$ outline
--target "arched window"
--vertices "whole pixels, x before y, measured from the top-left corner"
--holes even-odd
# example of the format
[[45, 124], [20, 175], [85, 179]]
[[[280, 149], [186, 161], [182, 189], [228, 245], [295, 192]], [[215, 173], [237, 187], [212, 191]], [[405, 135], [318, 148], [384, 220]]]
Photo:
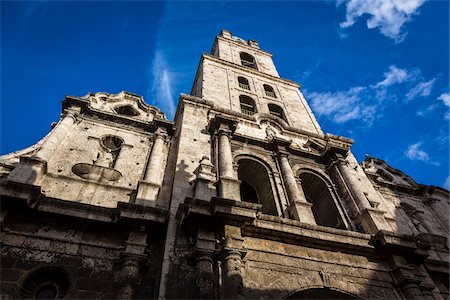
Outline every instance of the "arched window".
[[247, 53], [243, 52], [240, 53], [241, 64], [244, 66], [252, 68], [257, 69], [255, 58], [251, 55]]
[[258, 203], [262, 205], [262, 212], [265, 214], [274, 215], [278, 215], [276, 205], [274, 199], [269, 176], [267, 170], [263, 165], [256, 161], [251, 159], [241, 159], [238, 163], [238, 177], [241, 181], [240, 192], [242, 201], [254, 203]]
[[132, 106], [128, 105], [123, 105], [125, 106], [120, 106], [115, 108], [114, 110], [119, 114], [129, 116], [138, 116], [139, 114], [139, 112], [135, 110]]
[[266, 95], [273, 98], [276, 98], [276, 95], [274, 90], [270, 85], [264, 84], [263, 87]]
[[99, 152], [95, 161], [94, 164], [105, 167], [114, 168], [116, 162], [120, 152], [123, 141], [120, 137], [115, 136], [111, 135], [103, 136], [100, 143], [104, 151]]
[[301, 291], [300, 291], [290, 295], [287, 299], [358, 299], [358, 298], [348, 293], [336, 290], [329, 288], [311, 288]]
[[269, 112], [272, 115], [280, 118], [287, 122], [283, 109], [279, 106], [274, 104], [268, 104]]
[[244, 95], [240, 95], [239, 97], [241, 110], [242, 113], [248, 115], [252, 115], [256, 113], [256, 108], [255, 101], [250, 97]]
[[244, 88], [242, 89], [250, 90], [249, 82], [248, 81], [246, 78], [239, 76], [238, 79], [239, 87]]
[[300, 173], [301, 184], [307, 201], [312, 204], [312, 212], [318, 225], [342, 229], [346, 229], [345, 225], [341, 217], [327, 184], [318, 176], [308, 172]]

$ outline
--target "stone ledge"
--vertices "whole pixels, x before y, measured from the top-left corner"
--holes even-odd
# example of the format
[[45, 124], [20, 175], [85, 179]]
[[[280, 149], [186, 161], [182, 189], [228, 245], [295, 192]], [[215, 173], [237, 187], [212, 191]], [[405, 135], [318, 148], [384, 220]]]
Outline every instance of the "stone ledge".
[[306, 245], [310, 247], [325, 249], [338, 249], [347, 252], [373, 252], [375, 255], [375, 247], [369, 244], [370, 239], [370, 235], [314, 225], [304, 224], [294, 220], [287, 220], [275, 217], [267, 216], [259, 216], [251, 225], [247, 225], [242, 228], [242, 236], [259, 237], [296, 245]]

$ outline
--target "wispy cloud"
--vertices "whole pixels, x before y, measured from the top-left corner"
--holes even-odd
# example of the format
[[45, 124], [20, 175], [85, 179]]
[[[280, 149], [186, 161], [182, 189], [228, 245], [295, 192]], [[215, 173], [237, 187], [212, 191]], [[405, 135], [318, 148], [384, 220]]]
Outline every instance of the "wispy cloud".
[[176, 107], [172, 88], [173, 80], [173, 76], [168, 68], [166, 61], [162, 52], [158, 50], [156, 52], [152, 62], [151, 68], [151, 72], [153, 80], [152, 84], [147, 93], [148, 97], [156, 97], [152, 102], [156, 105], [161, 109], [166, 112], [170, 115], [173, 115]]
[[441, 165], [440, 164], [439, 162], [432, 160], [430, 160], [430, 158], [429, 154], [422, 149], [421, 150], [422, 144], [421, 140], [418, 143], [412, 144], [408, 146], [405, 152], [406, 157], [413, 161], [419, 161], [428, 163], [437, 166]]
[[418, 110], [416, 113], [418, 116], [422, 116], [423, 117], [428, 115], [434, 111], [438, 108], [438, 105], [436, 104], [432, 104], [427, 107], [423, 109]]
[[418, 97], [426, 97], [430, 95], [435, 79], [433, 79], [426, 82], [421, 82], [419, 83], [407, 92], [406, 97], [406, 101], [410, 101]]
[[363, 95], [368, 89], [364, 87], [353, 87], [346, 91], [341, 91], [320, 93], [314, 92], [307, 95], [312, 99], [312, 107], [317, 114], [330, 116], [335, 123], [342, 123], [350, 120], [361, 119], [369, 123], [370, 123], [374, 120], [375, 107], [371, 106], [365, 106], [362, 100]]
[[388, 92], [390, 88], [400, 84], [408, 83], [410, 84], [420, 78], [420, 71], [416, 69], [411, 70], [399, 68], [392, 64], [387, 71], [383, 73], [383, 79], [366, 87], [362, 86], [352, 87], [346, 90], [331, 92], [315, 92], [309, 93], [305, 92], [311, 101], [312, 108], [317, 115], [323, 115], [328, 117], [333, 121], [337, 123], [343, 123], [352, 120], [361, 120], [366, 122], [366, 126], [371, 126], [374, 121], [384, 107], [383, 101], [389, 96], [395, 100], [395, 95]]
[[378, 28], [382, 34], [392, 39], [398, 43], [403, 41], [406, 36], [407, 32], [403, 32], [403, 25], [411, 20], [412, 16], [417, 13], [418, 9], [426, 0], [341, 0], [337, 1], [338, 6], [345, 3], [346, 9], [346, 20], [340, 24], [341, 29], [353, 26], [361, 16], [366, 14], [371, 15], [367, 21], [367, 26], [369, 29]]
[[406, 151], [405, 152], [406, 157], [412, 160], [424, 161], [428, 161], [429, 159], [429, 154], [419, 148], [422, 146], [422, 142], [417, 142], [417, 143], [409, 145]]
[[414, 74], [408, 72], [407, 69], [403, 69], [399, 68], [394, 65], [391, 65], [388, 71], [383, 74], [384, 75], [384, 79], [376, 84], [375, 87], [388, 87], [393, 85], [396, 84], [402, 83], [412, 79]]
[[444, 93], [440, 95], [437, 99], [442, 101], [447, 107], [450, 107], [450, 93]]

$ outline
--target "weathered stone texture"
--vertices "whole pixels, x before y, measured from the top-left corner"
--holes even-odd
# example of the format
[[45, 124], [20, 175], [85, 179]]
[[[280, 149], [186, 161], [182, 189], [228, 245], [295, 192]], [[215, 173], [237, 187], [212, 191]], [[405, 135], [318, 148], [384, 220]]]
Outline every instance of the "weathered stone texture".
[[174, 122], [169, 121], [158, 108], [145, 104], [142, 97], [126, 92], [111, 94], [101, 92], [80, 97], [68, 96], [64, 99], [61, 119], [47, 136], [29, 148], [0, 157], [1, 212], [0, 217], [1, 260], [0, 295], [5, 298], [34, 298], [43, 290], [57, 298], [76, 299], [217, 299], [311, 299], [449, 299], [449, 195], [447, 190], [418, 184], [405, 174], [382, 161], [368, 156], [362, 164], [358, 163], [350, 150], [353, 141], [347, 138], [323, 133], [297, 84], [279, 77], [270, 53], [261, 50], [256, 40], [244, 41], [224, 29], [216, 39], [211, 54], [202, 56], [190, 96], [181, 93]]

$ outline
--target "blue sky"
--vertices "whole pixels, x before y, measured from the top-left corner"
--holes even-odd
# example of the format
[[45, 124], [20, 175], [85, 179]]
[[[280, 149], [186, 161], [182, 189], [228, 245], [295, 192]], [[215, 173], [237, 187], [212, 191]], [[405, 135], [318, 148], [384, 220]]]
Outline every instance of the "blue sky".
[[256, 39], [262, 48], [274, 54], [274, 61], [281, 76], [298, 82], [324, 131], [356, 139], [352, 150], [360, 162], [366, 154], [380, 158], [409, 175], [419, 183], [443, 186], [449, 186], [449, 50], [449, 1], [397, 0], [351, 0], [338, 2], [302, 1], [273, 2], [269, 1], [226, 1], [197, 2], [175, 1], [97, 2], [87, 1], [73, 2], [63, 1], [1, 2], [1, 120], [0, 153], [5, 154], [34, 144], [49, 131], [51, 123], [58, 120], [64, 95], [82, 96], [89, 92], [117, 93], [124, 90], [143, 95], [147, 103], [157, 105], [172, 119], [180, 92], [189, 93], [202, 52], [210, 52], [215, 35], [224, 27], [243, 39]]

